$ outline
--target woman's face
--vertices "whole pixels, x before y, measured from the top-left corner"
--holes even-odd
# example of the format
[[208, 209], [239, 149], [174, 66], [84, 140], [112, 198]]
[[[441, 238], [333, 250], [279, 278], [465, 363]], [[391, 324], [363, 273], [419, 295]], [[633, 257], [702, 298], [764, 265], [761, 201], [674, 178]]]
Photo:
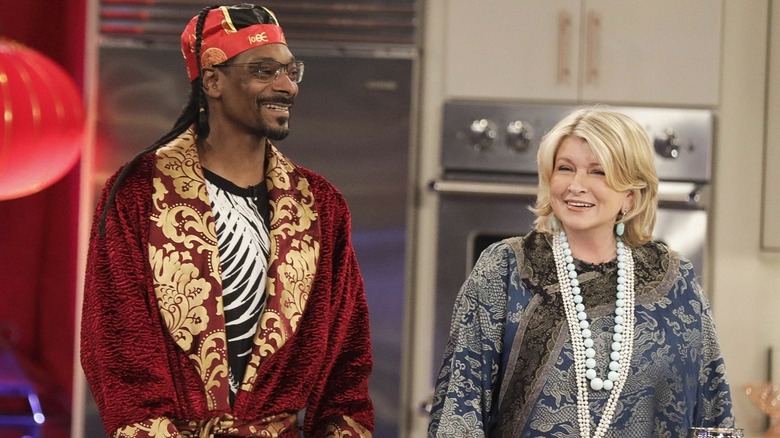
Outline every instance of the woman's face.
[[568, 136], [562, 142], [557, 150], [550, 184], [552, 209], [555, 215], [562, 224], [568, 235], [578, 234], [584, 237], [594, 238], [605, 238], [614, 233], [613, 229], [617, 215], [625, 207], [631, 209], [632, 194], [628, 191], [619, 192], [611, 188], [607, 183], [605, 171], [587, 142], [580, 137]]

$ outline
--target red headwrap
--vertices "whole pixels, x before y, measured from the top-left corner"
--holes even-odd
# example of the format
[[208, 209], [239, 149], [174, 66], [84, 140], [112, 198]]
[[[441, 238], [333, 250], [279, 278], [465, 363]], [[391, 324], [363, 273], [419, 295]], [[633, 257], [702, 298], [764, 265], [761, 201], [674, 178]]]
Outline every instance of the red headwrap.
[[[198, 16], [192, 18], [181, 35], [182, 51], [185, 61], [188, 77], [191, 82], [199, 76], [200, 68], [206, 67], [221, 63], [251, 48], [274, 43], [286, 44], [285, 37], [273, 13], [263, 6], [244, 5], [222, 6], [208, 12], [202, 27], [200, 65], [198, 65], [195, 54], [196, 40], [196, 27]], [[265, 17], [271, 23], [266, 23], [262, 21]]]

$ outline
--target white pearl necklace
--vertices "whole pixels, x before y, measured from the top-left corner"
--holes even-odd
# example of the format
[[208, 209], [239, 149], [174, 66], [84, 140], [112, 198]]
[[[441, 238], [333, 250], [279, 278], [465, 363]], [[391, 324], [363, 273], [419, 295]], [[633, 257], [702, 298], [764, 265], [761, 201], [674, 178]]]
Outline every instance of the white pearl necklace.
[[588, 399], [588, 387], [594, 390], [606, 390], [610, 391], [601, 419], [592, 438], [604, 437], [614, 415], [618, 399], [627, 379], [633, 347], [633, 338], [635, 319], [633, 310], [635, 301], [634, 284], [634, 264], [632, 252], [617, 236], [618, 282], [616, 297], [616, 311], [611, 358], [607, 379], [597, 377], [594, 345], [591, 331], [583, 303], [572, 255], [565, 232], [561, 231], [553, 235], [553, 252], [566, 316], [574, 354], [574, 364], [578, 390], [577, 404], [578, 418], [581, 436], [590, 438], [590, 428], [591, 418]]

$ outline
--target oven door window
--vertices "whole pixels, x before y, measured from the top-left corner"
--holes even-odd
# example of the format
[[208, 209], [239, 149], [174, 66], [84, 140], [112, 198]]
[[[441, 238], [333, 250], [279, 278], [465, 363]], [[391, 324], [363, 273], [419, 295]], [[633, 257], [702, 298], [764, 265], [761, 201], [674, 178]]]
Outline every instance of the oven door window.
[[519, 234], [515, 233], [477, 232], [472, 235], [469, 244], [469, 254], [467, 263], [467, 271], [470, 272], [479, 258], [482, 252], [492, 244], [508, 238], [526, 234], [528, 232]]

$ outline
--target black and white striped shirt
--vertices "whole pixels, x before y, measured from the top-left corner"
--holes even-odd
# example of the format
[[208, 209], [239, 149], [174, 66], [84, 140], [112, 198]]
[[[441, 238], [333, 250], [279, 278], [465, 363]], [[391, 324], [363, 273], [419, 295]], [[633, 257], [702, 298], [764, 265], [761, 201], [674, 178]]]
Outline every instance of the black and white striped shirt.
[[265, 290], [270, 249], [269, 228], [269, 207], [267, 190], [263, 181], [257, 186], [246, 188], [240, 187], [206, 169], [202, 169], [206, 177], [207, 188], [216, 222], [218, 245], [221, 263], [223, 296], [230, 372], [231, 404], [242, 380], [251, 351], [260, 313], [263, 309], [266, 301]]

